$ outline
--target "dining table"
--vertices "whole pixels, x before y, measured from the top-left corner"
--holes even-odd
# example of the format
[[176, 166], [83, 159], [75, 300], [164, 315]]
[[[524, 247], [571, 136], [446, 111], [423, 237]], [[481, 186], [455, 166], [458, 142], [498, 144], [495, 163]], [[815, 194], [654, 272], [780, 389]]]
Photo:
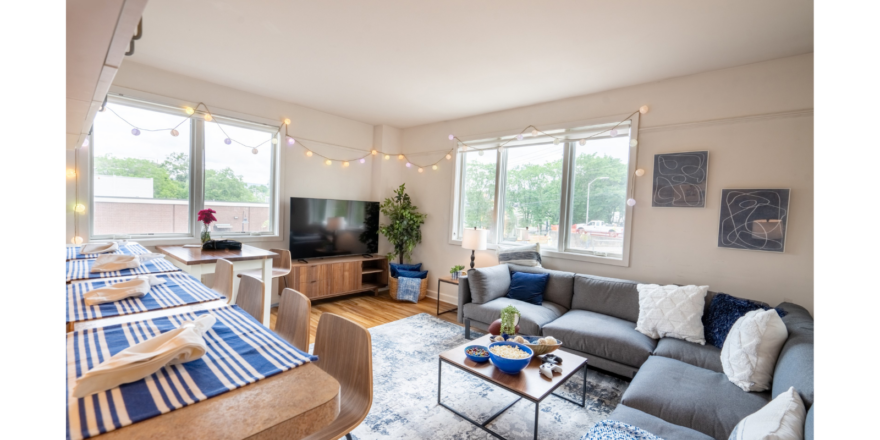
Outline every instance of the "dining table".
[[[234, 272], [239, 272], [257, 269], [262, 270], [262, 281], [264, 285], [264, 291], [263, 312], [260, 320], [266, 327], [270, 327], [270, 317], [272, 290], [272, 259], [281, 257], [278, 253], [244, 244], [240, 250], [206, 250], [196, 247], [185, 247], [181, 245], [156, 245], [156, 251], [165, 255], [167, 260], [177, 267], [201, 280], [202, 275], [213, 274], [218, 260], [224, 259], [233, 263]], [[237, 291], [239, 278], [235, 276], [233, 292]]]
[[[91, 437], [99, 440], [177, 438], [192, 440], [211, 439], [272, 439], [276, 438], [301, 439], [319, 430], [333, 422], [339, 414], [340, 408], [341, 389], [338, 380], [310, 362], [201, 401], [193, 403], [160, 415]], [[76, 324], [76, 333], [120, 324], [137, 324], [145, 319], [204, 310], [223, 309], [227, 310], [232, 307], [218, 301], [133, 315], [128, 315], [83, 322]]]

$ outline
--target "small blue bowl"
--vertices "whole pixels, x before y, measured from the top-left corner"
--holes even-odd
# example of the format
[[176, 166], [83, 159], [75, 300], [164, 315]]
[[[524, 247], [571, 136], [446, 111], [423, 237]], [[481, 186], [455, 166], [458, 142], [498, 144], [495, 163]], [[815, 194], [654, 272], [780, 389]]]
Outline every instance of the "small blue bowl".
[[473, 345], [465, 347], [465, 353], [468, 358], [473, 361], [479, 363], [483, 363], [489, 361], [489, 356], [475, 356], [467, 353], [467, 350], [474, 348], [480, 348], [484, 350], [488, 353], [488, 349], [484, 346], [478, 345]]
[[504, 342], [495, 342], [490, 344], [489, 349], [496, 346], [509, 345], [514, 346], [529, 354], [529, 357], [521, 359], [509, 359], [498, 356], [489, 351], [489, 356], [496, 368], [505, 373], [510, 374], [517, 374], [528, 366], [534, 354], [533, 350], [522, 344], [510, 341], [506, 341]]

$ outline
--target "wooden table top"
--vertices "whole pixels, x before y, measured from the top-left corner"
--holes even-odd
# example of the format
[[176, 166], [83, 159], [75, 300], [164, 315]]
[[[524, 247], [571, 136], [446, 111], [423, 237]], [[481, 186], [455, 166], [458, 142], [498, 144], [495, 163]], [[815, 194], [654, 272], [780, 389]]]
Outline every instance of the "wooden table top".
[[440, 358], [495, 384], [528, 398], [533, 401], [540, 401], [550, 394], [554, 389], [579, 371], [588, 360], [584, 357], [557, 349], [553, 354], [561, 358], [563, 371], [561, 374], [555, 374], [552, 380], [540, 374], [539, 367], [542, 363], [541, 359], [535, 356], [524, 370], [515, 375], [504, 373], [499, 370], [492, 364], [491, 360], [484, 363], [477, 363], [467, 358], [464, 351], [465, 347], [472, 345], [482, 345], [488, 349], [490, 343], [490, 334], [465, 343], [440, 354]]
[[452, 277], [447, 275], [448, 276], [444, 276], [438, 277], [438, 280], [442, 282], [458, 285], [459, 283], [459, 278], [457, 278], [453, 279]]
[[162, 245], [156, 246], [156, 250], [161, 253], [186, 265], [192, 265], [216, 263], [220, 259], [225, 259], [232, 262], [254, 260], [278, 258], [279, 254], [263, 249], [243, 244], [241, 250], [203, 250], [196, 248], [186, 248], [181, 245]]

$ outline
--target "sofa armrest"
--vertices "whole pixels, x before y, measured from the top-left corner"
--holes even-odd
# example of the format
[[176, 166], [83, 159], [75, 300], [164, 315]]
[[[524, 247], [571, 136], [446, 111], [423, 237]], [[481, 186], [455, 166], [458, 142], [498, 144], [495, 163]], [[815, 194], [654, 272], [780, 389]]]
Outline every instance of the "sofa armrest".
[[457, 318], [459, 323], [464, 323], [464, 318], [463, 311], [464, 305], [472, 302], [471, 294], [469, 286], [467, 277], [459, 278], [458, 297], [458, 301]]

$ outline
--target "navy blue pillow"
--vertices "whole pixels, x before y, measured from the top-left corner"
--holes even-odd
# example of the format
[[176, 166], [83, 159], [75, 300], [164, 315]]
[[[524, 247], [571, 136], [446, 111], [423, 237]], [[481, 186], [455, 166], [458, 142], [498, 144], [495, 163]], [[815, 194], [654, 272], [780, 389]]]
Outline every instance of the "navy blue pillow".
[[415, 264], [404, 264], [390, 263], [390, 275], [395, 278], [399, 277], [398, 276], [398, 270], [421, 271], [421, 263]]
[[410, 278], [415, 278], [424, 279], [427, 277], [428, 271], [417, 271], [403, 270], [402, 268], [398, 268], [397, 272], [399, 277]]
[[550, 276], [550, 273], [536, 274], [520, 272], [513, 272], [509, 290], [507, 297], [538, 305], [541, 305], [543, 301], [543, 294]]
[[[770, 308], [762, 304], [745, 299], [734, 297], [730, 295], [722, 293], [718, 293], [713, 299], [707, 312], [703, 315], [702, 320], [706, 342], [720, 348], [722, 348], [728, 334], [734, 323], [741, 317], [747, 313], [754, 310], [769, 310]], [[784, 317], [788, 313], [783, 310], [778, 308], [776, 310], [780, 317]]]

